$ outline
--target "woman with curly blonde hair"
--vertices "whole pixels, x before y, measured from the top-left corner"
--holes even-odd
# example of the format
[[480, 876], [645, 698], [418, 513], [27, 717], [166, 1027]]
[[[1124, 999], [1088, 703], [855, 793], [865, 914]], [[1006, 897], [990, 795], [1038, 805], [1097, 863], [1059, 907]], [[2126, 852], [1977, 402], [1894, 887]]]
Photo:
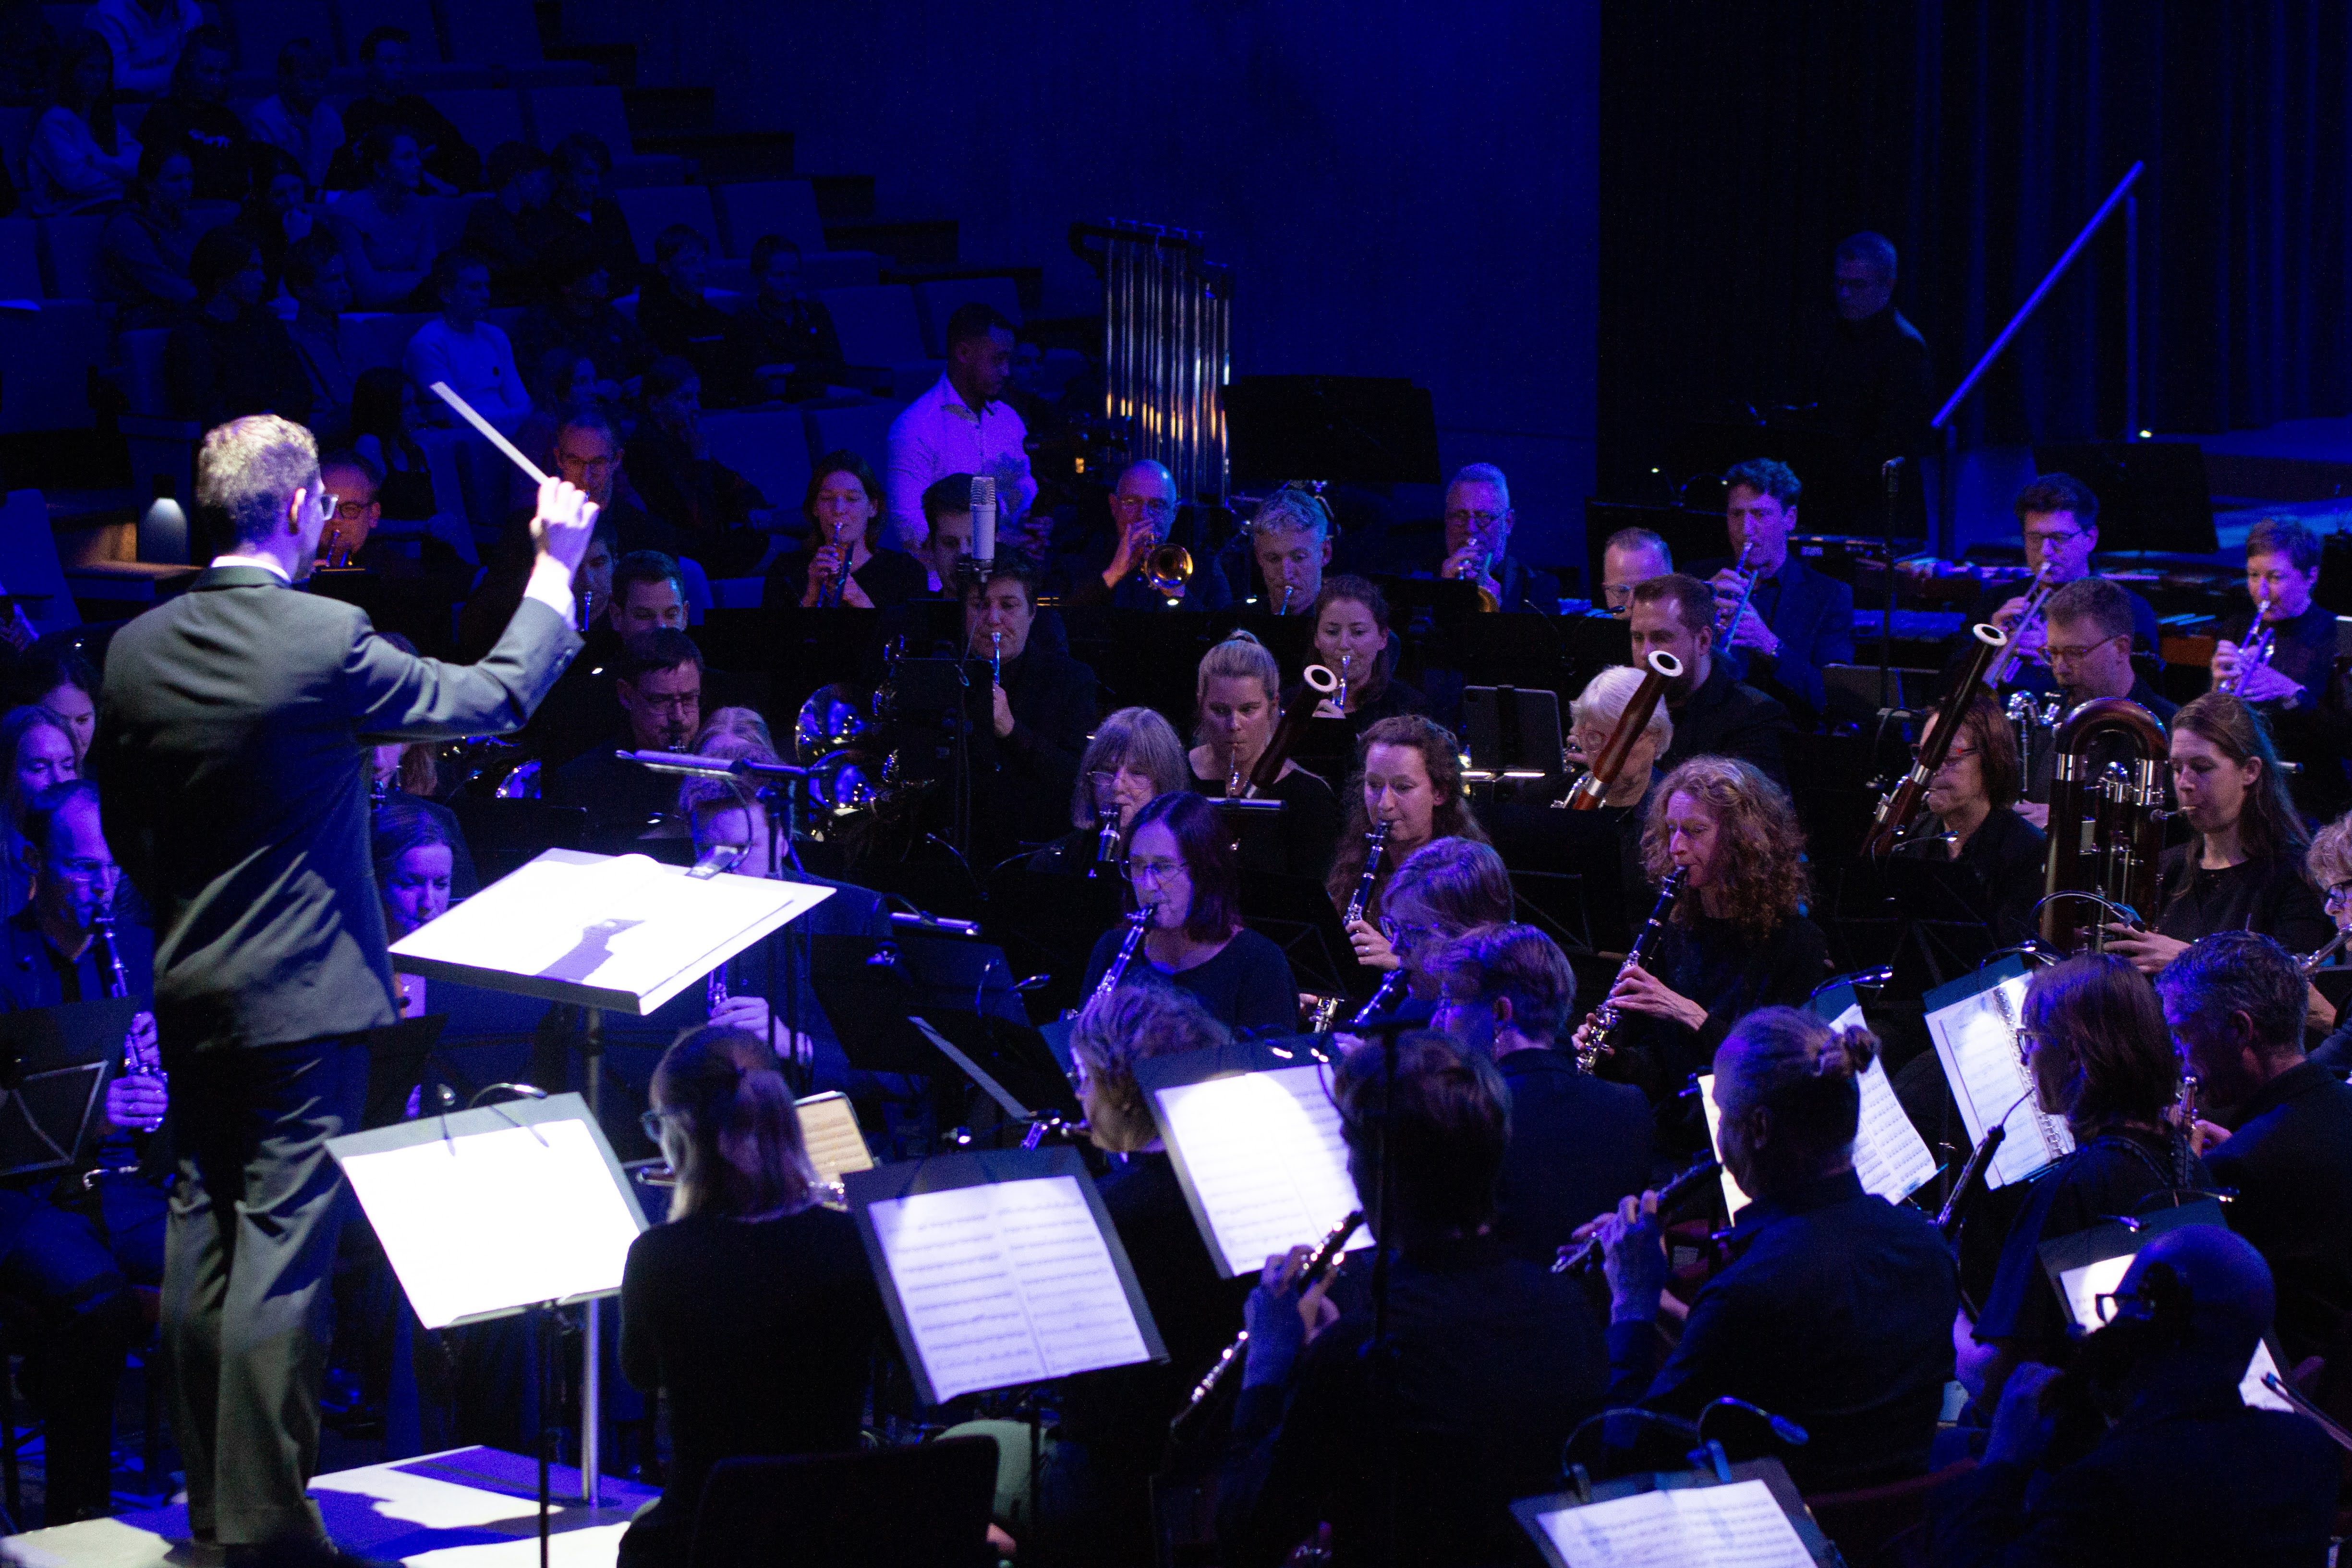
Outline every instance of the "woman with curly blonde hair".
[[1802, 911], [1809, 891], [1803, 834], [1787, 794], [1748, 763], [1704, 755], [1682, 763], [1659, 785], [1643, 830], [1644, 872], [1658, 881], [1678, 868], [1685, 877], [1671, 919], [1644, 962], [1621, 973], [1608, 996], [1624, 1018], [1610, 1041], [1621, 1061], [1612, 1076], [1633, 1076], [1657, 1098], [1677, 1092], [1690, 1072], [1705, 1071], [1716, 1049], [1738, 1020], [1760, 1007], [1803, 1005], [1828, 971], [1827, 939]]

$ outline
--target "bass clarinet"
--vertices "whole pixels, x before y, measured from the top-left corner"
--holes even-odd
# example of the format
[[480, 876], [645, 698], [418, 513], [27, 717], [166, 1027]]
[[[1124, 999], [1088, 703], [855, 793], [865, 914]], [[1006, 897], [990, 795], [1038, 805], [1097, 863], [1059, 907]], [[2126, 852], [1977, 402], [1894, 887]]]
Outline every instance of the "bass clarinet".
[[[1642, 931], [1637, 934], [1612, 984], [1643, 962], [1652, 943], [1661, 932], [1682, 889], [1687, 874], [1685, 868], [1675, 867], [1661, 884], [1659, 896]], [[1575, 1052], [1580, 1068], [1591, 1073], [1600, 1056], [1612, 1049], [1611, 1036], [1620, 1022], [1619, 1010], [1605, 998], [1591, 1016], [1583, 1039], [1577, 1044]]]
[[[1360, 1211], [1351, 1211], [1323, 1237], [1298, 1277], [1297, 1287], [1302, 1293], [1324, 1278], [1337, 1263], [1346, 1244], [1365, 1218]], [[1223, 1350], [1171, 1422], [1171, 1427], [1179, 1426], [1210, 1400], [1232, 1368], [1243, 1360], [1250, 1336], [1245, 1329]]]

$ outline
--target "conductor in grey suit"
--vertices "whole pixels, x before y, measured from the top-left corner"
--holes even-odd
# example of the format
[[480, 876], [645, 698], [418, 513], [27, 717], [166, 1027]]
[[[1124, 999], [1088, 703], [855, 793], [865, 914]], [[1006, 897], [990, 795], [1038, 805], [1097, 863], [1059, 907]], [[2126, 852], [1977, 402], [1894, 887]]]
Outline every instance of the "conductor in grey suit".
[[197, 457], [196, 502], [233, 528], [236, 541], [183, 595], [137, 618], [112, 641], [89, 763], [104, 785], [104, 829], [155, 918], [155, 1014], [173, 1088], [179, 1166], [169, 1211], [163, 1311], [175, 1434], [184, 1453], [191, 1527], [198, 1542], [234, 1549], [292, 1536], [324, 1541], [323, 1521], [304, 1491], [316, 1462], [327, 1291], [342, 1198], [326, 1141], [358, 1123], [368, 1079], [366, 1032], [400, 1016], [368, 840], [367, 783], [373, 745], [519, 730], [581, 645], [572, 627], [571, 576], [591, 538], [595, 506], [561, 479], [541, 487], [530, 586], [498, 643], [478, 665], [456, 667], [404, 653], [376, 635], [359, 608], [302, 591], [329, 515], [311, 433], [276, 416], [252, 416], [209, 430]]

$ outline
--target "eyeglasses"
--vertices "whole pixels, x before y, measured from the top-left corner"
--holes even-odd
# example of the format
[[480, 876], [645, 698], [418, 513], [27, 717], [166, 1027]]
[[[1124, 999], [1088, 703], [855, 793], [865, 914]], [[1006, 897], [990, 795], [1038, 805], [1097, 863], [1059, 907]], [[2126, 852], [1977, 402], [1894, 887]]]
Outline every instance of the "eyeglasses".
[[63, 859], [56, 864], [59, 874], [65, 879], [82, 886], [120, 880], [121, 870], [118, 864], [110, 860], [103, 861], [91, 858]]
[[1189, 876], [1188, 869], [1181, 860], [1146, 860], [1130, 858], [1125, 868], [1126, 879], [1131, 883], [1140, 885], [1148, 880], [1155, 884], [1163, 886]]
[[1384, 915], [1379, 921], [1380, 930], [1394, 950], [1409, 948], [1439, 934], [1436, 928], [1430, 925], [1400, 921]]
[[2062, 645], [2045, 644], [2044, 656], [2052, 661], [2063, 660], [2071, 663], [2084, 661], [2095, 652], [2111, 643], [2126, 638], [2131, 635], [2126, 633], [2101, 639], [2087, 645]]
[[2063, 531], [2025, 531], [2021, 537], [2030, 544], [2037, 544], [2045, 549], [2063, 546], [2085, 536], [2087, 530], [2075, 529]]
[[1494, 511], [1454, 510], [1444, 512], [1444, 521], [1449, 525], [1490, 529], [1501, 522], [1507, 514]]
[[1149, 499], [1125, 496], [1113, 496], [1111, 504], [1123, 510], [1140, 510], [1148, 515], [1158, 518], [1163, 518], [1172, 515], [1174, 504], [1166, 499], [1155, 498]]
[[[1949, 768], [1978, 756], [1980, 752], [1979, 748], [1964, 748], [1955, 745], [1947, 754], [1937, 771]], [[1921, 750], [1915, 745], [1910, 752], [1915, 764], [1921, 760]]]
[[2352, 901], [2352, 879], [2332, 884], [2325, 889], [2324, 902], [2328, 905]]
[[637, 700], [643, 706], [656, 712], [669, 713], [688, 713], [698, 710], [699, 692], [688, 692], [670, 695], [640, 695]]
[[666, 1121], [682, 1115], [682, 1111], [673, 1109], [649, 1109], [640, 1114], [639, 1124], [647, 1141], [657, 1145], [661, 1142], [663, 1127]]
[[1603, 583], [1603, 603], [1612, 607], [1621, 607], [1630, 605], [1637, 584]]
[[2133, 1289], [2096, 1293], [2093, 1299], [2094, 1315], [2102, 1325], [2111, 1322], [2118, 1316], [2118, 1308], [2125, 1304], [2137, 1304], [2141, 1300], [2141, 1293]]
[[362, 501], [328, 498], [336, 500], [337, 504], [328, 510], [329, 514], [344, 521], [356, 521], [365, 516], [373, 505], [373, 501]]

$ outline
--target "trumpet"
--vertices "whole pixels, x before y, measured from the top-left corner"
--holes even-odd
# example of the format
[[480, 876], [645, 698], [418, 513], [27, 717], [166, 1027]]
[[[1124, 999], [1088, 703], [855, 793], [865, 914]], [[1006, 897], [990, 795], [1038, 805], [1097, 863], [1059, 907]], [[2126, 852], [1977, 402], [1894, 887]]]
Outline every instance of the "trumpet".
[[[1642, 931], [1635, 936], [1612, 984], [1643, 962], [1657, 935], [1662, 931], [1688, 875], [1685, 868], [1675, 867], [1661, 883], [1659, 895]], [[1591, 1073], [1601, 1056], [1612, 1048], [1610, 1037], [1621, 1020], [1619, 1010], [1605, 998], [1590, 1017], [1585, 1035], [1574, 1047], [1580, 1069]]]
[[1094, 864], [1090, 866], [1087, 874], [1089, 879], [1097, 879], [1105, 866], [1116, 867], [1119, 862], [1123, 848], [1123, 837], [1118, 810], [1115, 807], [1109, 810], [1097, 812], [1099, 819]]
[[1099, 1000], [1111, 994], [1121, 983], [1156, 918], [1156, 905], [1142, 905], [1129, 915], [1129, 928], [1113, 962], [1098, 982], [1091, 995], [1093, 1000]]
[[582, 586], [576, 594], [577, 624], [575, 629], [584, 636], [592, 627], [596, 606], [593, 588]]
[[1337, 675], [1337, 686], [1334, 699], [1335, 706], [1344, 717], [1347, 710], [1349, 679], [1353, 657], [1352, 652], [1343, 652], [1340, 660], [1340, 668]]
[[[115, 932], [115, 918], [110, 906], [94, 917], [92, 923], [92, 935], [100, 953], [101, 973], [107, 996], [111, 999], [123, 999], [131, 995], [131, 988], [126, 968], [121, 956]], [[134, 1072], [142, 1070], [134, 1059], [131, 1068]]]
[[1591, 810], [1600, 806], [1623, 770], [1634, 744], [1650, 722], [1667, 682], [1683, 675], [1683, 666], [1671, 653], [1653, 650], [1646, 661], [1648, 668], [1597, 758], [1593, 759], [1587, 773], [1571, 789], [1566, 800], [1569, 810]]
[[1365, 836], [1367, 853], [1365, 864], [1342, 921], [1343, 930], [1363, 920], [1377, 882], [1387, 841], [1394, 825], [1391, 821], [1383, 820], [1374, 824]]
[[[1722, 1169], [1718, 1159], [1704, 1157], [1670, 1181], [1658, 1194], [1657, 1211], [1662, 1219], [1669, 1210], [1716, 1175]], [[1604, 1244], [1597, 1235], [1572, 1251], [1567, 1245], [1560, 1247], [1550, 1271], [1555, 1274], [1584, 1275], [1604, 1261]]]
[[1163, 542], [1152, 552], [1145, 566], [1145, 577], [1153, 589], [1172, 603], [1181, 596], [1194, 571], [1192, 559], [1185, 546]]
[[1760, 567], [1751, 569], [1749, 562], [1753, 548], [1752, 542], [1743, 546], [1733, 574], [1741, 581], [1741, 590], [1727, 618], [1721, 622], [1718, 630], [1718, 637], [1726, 647], [1746, 612], [1762, 574]]
[[2059, 585], [2047, 581], [2051, 564], [2046, 561], [2036, 572], [2015, 626], [2006, 632], [2007, 650], [2001, 658], [1981, 671], [1980, 678], [1987, 686], [1997, 689], [2013, 680], [2023, 656], [2022, 640], [2027, 629], [2039, 624], [2044, 616], [2047, 600]]
[[2254, 620], [2250, 627], [2247, 641], [2238, 649], [2238, 671], [2227, 680], [2219, 684], [2217, 689], [2232, 695], [2239, 695], [2247, 678], [2256, 670], [2267, 665], [2273, 652], [2276, 639], [2276, 625], [2267, 620], [2271, 599], [2265, 593], [2257, 599]]
[[842, 602], [847, 573], [847, 549], [844, 548], [844, 560], [837, 563], [835, 569], [824, 576], [820, 583], [814, 603], [816, 608], [837, 608]]
[[[1324, 1278], [1335, 1267], [1348, 1240], [1363, 1222], [1362, 1211], [1351, 1211], [1322, 1238], [1300, 1272], [1297, 1283], [1302, 1293]], [[1243, 1359], [1250, 1336], [1245, 1329], [1222, 1352], [1192, 1392], [1186, 1404], [1171, 1421], [1171, 1427], [1178, 1426], [1210, 1400], [1232, 1368]]]

